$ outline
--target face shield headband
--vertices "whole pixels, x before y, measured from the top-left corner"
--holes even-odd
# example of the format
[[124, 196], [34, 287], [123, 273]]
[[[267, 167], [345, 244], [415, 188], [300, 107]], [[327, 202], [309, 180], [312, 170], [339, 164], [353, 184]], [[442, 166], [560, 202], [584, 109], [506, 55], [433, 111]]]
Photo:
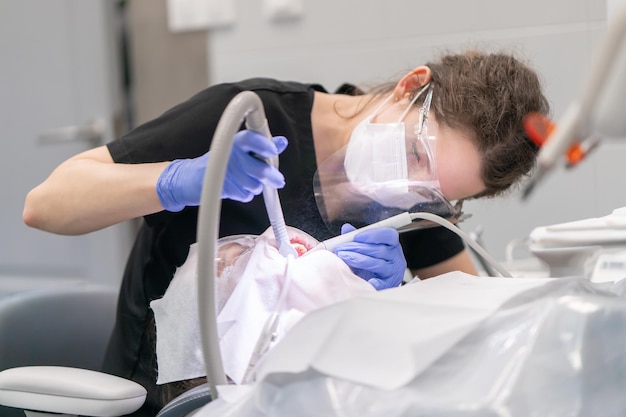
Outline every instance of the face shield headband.
[[[367, 117], [356, 126], [347, 145], [319, 165], [313, 183], [316, 201], [322, 218], [332, 229], [348, 221], [357, 227], [373, 223], [403, 212], [428, 212], [450, 219], [460, 216], [460, 210], [452, 205], [441, 193], [435, 164], [437, 123], [428, 116], [433, 92], [432, 86], [426, 85], [413, 98], [397, 122], [389, 123], [372, 123], [374, 119], [391, 100], [392, 94]], [[416, 101], [426, 92], [417, 123], [405, 125], [404, 120]]]

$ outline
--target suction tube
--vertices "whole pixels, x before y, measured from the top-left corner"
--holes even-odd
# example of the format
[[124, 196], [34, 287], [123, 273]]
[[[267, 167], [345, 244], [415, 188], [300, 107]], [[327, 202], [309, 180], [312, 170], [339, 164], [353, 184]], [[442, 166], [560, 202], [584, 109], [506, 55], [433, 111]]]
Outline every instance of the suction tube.
[[[199, 254], [197, 267], [199, 320], [203, 355], [205, 363], [207, 380], [213, 400], [218, 398], [217, 385], [227, 384], [218, 338], [215, 287], [216, 266], [215, 261], [217, 253], [216, 244], [218, 237], [221, 208], [221, 192], [234, 136], [245, 119], [247, 128], [258, 132], [270, 138], [271, 136], [260, 98], [254, 92], [244, 91], [233, 98], [224, 111], [218, 123], [210, 149], [211, 155], [207, 164], [198, 215], [197, 240]], [[277, 190], [264, 186], [263, 194], [270, 221], [280, 250], [281, 242], [289, 242]], [[278, 161], [277, 157], [268, 162], [277, 167]], [[280, 252], [285, 255], [285, 248]]]

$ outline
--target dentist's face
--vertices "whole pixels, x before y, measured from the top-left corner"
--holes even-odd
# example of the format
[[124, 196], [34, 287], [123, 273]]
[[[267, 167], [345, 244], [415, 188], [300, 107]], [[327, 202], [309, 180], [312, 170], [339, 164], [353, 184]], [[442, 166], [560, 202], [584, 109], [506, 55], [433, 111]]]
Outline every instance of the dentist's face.
[[[434, 163], [436, 174], [438, 178], [442, 194], [450, 201], [471, 197], [487, 189], [480, 176], [481, 162], [481, 155], [476, 146], [468, 134], [458, 129], [454, 129], [442, 124], [437, 123], [435, 116], [430, 112], [429, 119], [436, 127], [435, 140], [430, 142], [435, 144], [434, 155]], [[406, 108], [406, 104], [401, 101], [379, 116], [376, 120], [380, 123], [397, 121], [403, 107]], [[408, 131], [412, 131], [419, 121], [419, 111], [415, 109], [408, 113], [405, 119]], [[426, 158], [417, 158], [421, 161], [415, 165], [424, 170]], [[411, 149], [407, 148], [408, 157], [412, 156]], [[418, 174], [412, 174], [409, 178], [419, 178]], [[411, 169], [411, 164], [409, 159], [409, 170]], [[407, 132], [408, 138], [411, 132]]]
[[480, 176], [481, 162], [481, 155], [473, 142], [468, 135], [457, 129], [453, 129], [444, 125], [439, 125], [437, 136], [436, 159], [436, 167], [442, 194], [450, 201], [471, 197], [487, 189]]

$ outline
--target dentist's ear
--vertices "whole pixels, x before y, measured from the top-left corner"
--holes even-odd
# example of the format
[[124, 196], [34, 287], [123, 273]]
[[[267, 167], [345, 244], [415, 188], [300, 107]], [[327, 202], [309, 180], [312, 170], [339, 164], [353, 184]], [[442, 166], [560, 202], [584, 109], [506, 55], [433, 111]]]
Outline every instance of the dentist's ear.
[[419, 66], [404, 76], [398, 83], [394, 89], [393, 95], [396, 100], [400, 100], [407, 94], [411, 93], [418, 88], [422, 87], [431, 81], [432, 75], [431, 69], [426, 66]]

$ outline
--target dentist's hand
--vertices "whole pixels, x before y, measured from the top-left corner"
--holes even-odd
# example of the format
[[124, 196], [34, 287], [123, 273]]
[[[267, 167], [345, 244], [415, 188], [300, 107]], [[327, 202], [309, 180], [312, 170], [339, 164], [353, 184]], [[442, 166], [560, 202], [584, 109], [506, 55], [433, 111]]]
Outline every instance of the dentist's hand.
[[[283, 175], [274, 167], [258, 158], [259, 157], [266, 159], [279, 155], [287, 147], [287, 139], [281, 136], [273, 137], [271, 141], [259, 133], [248, 130], [242, 130], [235, 135], [229, 160], [227, 165], [221, 197], [243, 202], [250, 202], [254, 196], [262, 192], [264, 184], [276, 188], [282, 188], [285, 184]], [[199, 206], [204, 177], [208, 159], [212, 155], [208, 152], [202, 156], [192, 159], [181, 159], [172, 161], [159, 176], [156, 187], [157, 194], [161, 203], [165, 210], [175, 212], [182, 210], [186, 206]], [[257, 157], [250, 155], [254, 153]]]
[[[342, 243], [334, 249], [334, 253], [338, 256], [351, 268], [354, 273], [367, 281], [377, 290], [395, 287], [399, 286], [402, 282], [407, 264], [400, 244], [397, 229], [384, 227], [362, 231], [355, 236], [353, 242]], [[343, 235], [355, 229], [351, 224], [344, 224], [341, 231]]]

